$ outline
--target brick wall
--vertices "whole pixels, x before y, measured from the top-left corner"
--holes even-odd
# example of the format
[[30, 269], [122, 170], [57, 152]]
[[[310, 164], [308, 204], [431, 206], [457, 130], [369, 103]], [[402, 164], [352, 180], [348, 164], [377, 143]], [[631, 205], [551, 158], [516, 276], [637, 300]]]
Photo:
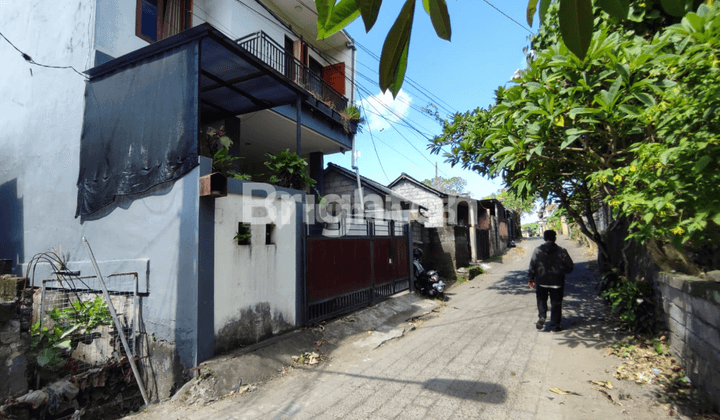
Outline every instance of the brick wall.
[[508, 232], [508, 227], [506, 222], [500, 222], [499, 225], [499, 231], [500, 237], [505, 238], [509, 237]]
[[410, 200], [427, 208], [428, 210], [428, 220], [425, 224], [425, 228], [440, 227], [444, 226], [443, 219], [443, 210], [444, 212], [443, 200], [437, 196], [408, 181], [404, 180], [392, 187], [392, 190]]
[[[353, 206], [355, 190], [357, 189], [357, 183], [344, 176], [342, 176], [335, 172], [330, 172], [325, 178], [325, 196], [330, 201], [329, 204], [333, 203], [337, 203], [341, 206]], [[336, 195], [340, 197], [340, 199], [328, 197], [332, 195]]]
[[688, 276], [674, 275], [660, 272], [657, 276], [657, 284], [659, 288], [666, 321], [671, 333], [671, 353], [680, 359], [693, 385], [700, 388], [714, 398], [715, 404], [719, 404], [717, 398], [720, 394], [720, 282], [696, 279]]

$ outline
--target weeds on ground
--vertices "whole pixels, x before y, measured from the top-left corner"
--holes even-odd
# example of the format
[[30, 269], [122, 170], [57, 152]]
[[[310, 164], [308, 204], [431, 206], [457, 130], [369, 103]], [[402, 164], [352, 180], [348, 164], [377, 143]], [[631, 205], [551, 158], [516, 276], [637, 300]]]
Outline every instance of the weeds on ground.
[[720, 416], [713, 414], [713, 404], [710, 398], [700, 390], [694, 387], [687, 376], [684, 367], [680, 365], [679, 361], [669, 353], [669, 344], [666, 336], [647, 336], [637, 335], [624, 338], [609, 348], [608, 354], [617, 356], [623, 359], [623, 363], [619, 366], [613, 376], [620, 380], [632, 380], [639, 384], [656, 384], [662, 390], [656, 395], [660, 403], [675, 406], [687, 413], [692, 413], [694, 420], [720, 420]]
[[484, 271], [481, 267], [477, 267], [477, 266], [469, 269], [468, 275], [468, 279], [471, 280], [476, 277], [484, 273]]

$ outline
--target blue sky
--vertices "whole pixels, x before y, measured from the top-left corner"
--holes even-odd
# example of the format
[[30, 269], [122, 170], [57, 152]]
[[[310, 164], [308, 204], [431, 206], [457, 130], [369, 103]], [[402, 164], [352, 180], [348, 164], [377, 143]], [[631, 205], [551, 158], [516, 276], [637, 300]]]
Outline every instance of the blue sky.
[[[528, 45], [530, 32], [514, 22], [510, 18], [527, 27], [525, 19], [527, 0], [489, 1], [511, 18], [505, 16], [483, 0], [447, 0], [452, 28], [452, 42], [447, 42], [437, 37], [421, 2], [417, 3], [409, 53], [409, 64], [403, 89], [394, 101], [389, 93], [383, 97], [377, 85], [378, 62], [384, 39], [398, 14], [404, 2], [396, 0], [387, 0], [383, 3], [376, 26], [366, 35], [361, 19], [356, 20], [346, 29], [358, 46], [357, 98], [370, 120], [356, 137], [356, 147], [360, 154], [358, 162], [361, 174], [385, 185], [404, 172], [421, 181], [435, 176], [435, 161], [441, 177], [461, 177], [468, 181], [467, 188], [475, 198], [482, 198], [502, 188], [501, 181], [484, 178], [474, 172], [446, 164], [442, 156], [429, 154], [427, 138], [439, 134], [441, 129], [439, 124], [419, 111], [430, 103], [438, 105], [442, 117], [452, 112], [463, 112], [492, 104], [496, 87], [508, 83], [516, 70], [525, 67], [523, 48]], [[351, 164], [351, 153], [328, 155], [325, 160], [349, 168]], [[400, 122], [382, 104], [404, 117]], [[392, 124], [375, 114], [382, 113]], [[536, 32], [537, 22], [532, 29]]]

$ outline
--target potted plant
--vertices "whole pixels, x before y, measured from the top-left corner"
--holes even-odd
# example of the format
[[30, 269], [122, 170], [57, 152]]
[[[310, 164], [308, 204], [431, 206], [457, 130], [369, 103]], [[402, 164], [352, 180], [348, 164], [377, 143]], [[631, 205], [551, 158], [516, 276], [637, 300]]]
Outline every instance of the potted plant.
[[269, 183], [282, 187], [303, 190], [308, 186], [312, 188], [316, 185], [316, 181], [310, 177], [307, 167], [307, 161], [288, 149], [274, 155], [267, 153], [268, 159], [264, 164], [270, 171]]
[[349, 105], [341, 114], [345, 130], [348, 132], [355, 134], [357, 133], [359, 129], [361, 124], [365, 122], [365, 119], [361, 117], [360, 111], [355, 105]]

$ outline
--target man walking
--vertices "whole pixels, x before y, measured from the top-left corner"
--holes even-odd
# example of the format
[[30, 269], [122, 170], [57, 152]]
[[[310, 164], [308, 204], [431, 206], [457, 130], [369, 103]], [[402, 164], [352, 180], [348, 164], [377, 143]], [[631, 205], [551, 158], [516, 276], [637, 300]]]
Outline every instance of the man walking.
[[556, 244], [556, 232], [548, 229], [544, 234], [545, 243], [535, 249], [531, 259], [528, 275], [530, 288], [536, 288], [537, 307], [539, 316], [535, 327], [539, 330], [543, 328], [546, 321], [547, 307], [547, 300], [549, 295], [551, 304], [551, 323], [552, 331], [562, 331], [561, 325], [561, 309], [564, 292], [565, 274], [571, 273], [574, 268], [574, 264], [566, 250]]

